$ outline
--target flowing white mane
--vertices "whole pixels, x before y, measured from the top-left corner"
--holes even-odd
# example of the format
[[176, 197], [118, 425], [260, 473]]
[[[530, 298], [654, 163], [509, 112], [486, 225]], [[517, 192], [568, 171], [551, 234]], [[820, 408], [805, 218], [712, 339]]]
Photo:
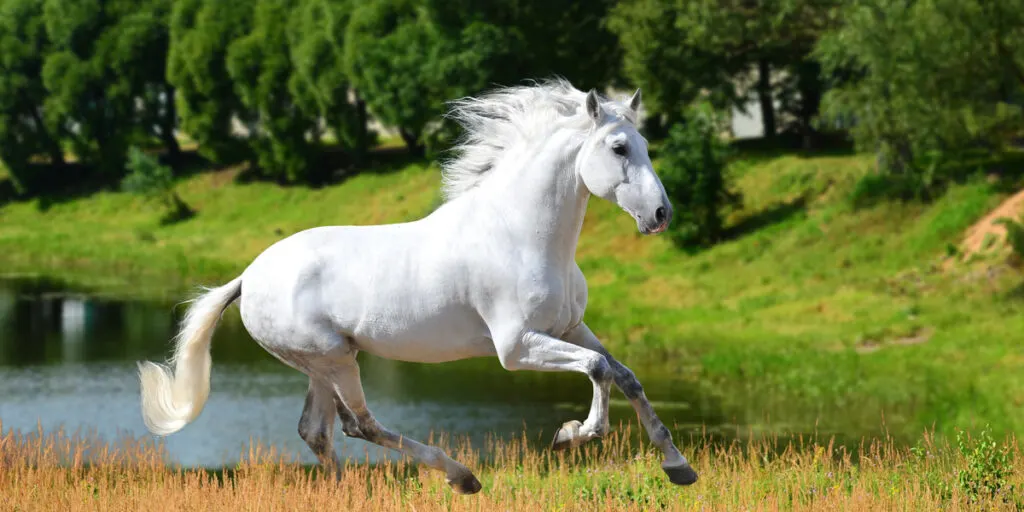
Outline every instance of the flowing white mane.
[[[586, 131], [590, 125], [584, 106], [586, 93], [577, 89], [564, 79], [553, 79], [533, 85], [497, 88], [481, 96], [464, 98], [453, 102], [447, 117], [459, 123], [464, 130], [462, 138], [452, 150], [456, 156], [442, 164], [443, 192], [445, 200], [450, 200], [472, 189], [485, 179], [497, 161], [510, 147], [523, 140], [539, 140], [559, 128], [569, 128]], [[623, 104], [601, 98], [602, 106], [609, 112], [624, 120], [635, 124], [632, 111]]]

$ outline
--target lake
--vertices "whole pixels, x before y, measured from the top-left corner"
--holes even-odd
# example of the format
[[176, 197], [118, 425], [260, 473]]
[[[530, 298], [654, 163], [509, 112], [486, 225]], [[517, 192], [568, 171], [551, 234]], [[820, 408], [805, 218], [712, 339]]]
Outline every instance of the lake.
[[[136, 360], [163, 361], [170, 352], [170, 341], [185, 307], [174, 303], [114, 300], [72, 290], [56, 283], [36, 280], [0, 280], [0, 419], [4, 430], [83, 431], [113, 442], [120, 436], [149, 437], [140, 415]], [[546, 446], [557, 427], [567, 420], [586, 418], [593, 387], [584, 375], [568, 373], [507, 372], [494, 357], [433, 365], [396, 362], [360, 354], [361, 370], [369, 407], [383, 425], [410, 437], [426, 440], [431, 434], [468, 439], [479, 448], [488, 436], [502, 438], [526, 435], [540, 447]], [[200, 418], [163, 441], [171, 463], [211, 467], [237, 463], [253, 439], [312, 464], [316, 460], [296, 432], [308, 382], [307, 377], [272, 358], [249, 337], [234, 306], [228, 310], [215, 335], [212, 346], [213, 366], [210, 398]], [[664, 422], [677, 433], [677, 441], [710, 427], [712, 434], [731, 435], [721, 413], [692, 389], [692, 384], [675, 377], [679, 362], [665, 361], [656, 365], [638, 366], [625, 361], [636, 373]], [[335, 445], [342, 456], [361, 461], [394, 456], [363, 441], [345, 438], [336, 422]], [[610, 414], [613, 428], [620, 422], [636, 422], [635, 413], [617, 390], [613, 390]]]

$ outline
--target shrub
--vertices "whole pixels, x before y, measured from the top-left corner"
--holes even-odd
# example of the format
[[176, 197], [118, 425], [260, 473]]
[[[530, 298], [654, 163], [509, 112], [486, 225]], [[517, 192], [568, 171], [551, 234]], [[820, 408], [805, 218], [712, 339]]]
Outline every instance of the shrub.
[[128, 173], [122, 181], [122, 187], [125, 191], [137, 194], [160, 203], [165, 210], [162, 222], [167, 223], [175, 222], [190, 217], [193, 213], [187, 204], [181, 200], [174, 189], [173, 171], [169, 167], [162, 165], [153, 157], [133, 146], [129, 151], [129, 157], [127, 165]]
[[992, 438], [988, 426], [982, 430], [978, 439], [972, 440], [967, 438], [964, 432], [958, 432], [957, 443], [960, 452], [966, 460], [966, 466], [958, 471], [957, 485], [971, 503], [986, 502], [999, 499], [1005, 503], [1012, 503], [1016, 501], [1015, 486], [1009, 483], [1009, 479], [1013, 473], [1013, 456], [1008, 445], [999, 443]]
[[675, 219], [669, 229], [673, 239], [681, 247], [695, 247], [712, 245], [721, 239], [723, 226], [722, 211], [725, 207], [738, 204], [740, 197], [729, 189], [726, 162], [729, 152], [727, 143], [719, 136], [720, 118], [708, 103], [701, 103], [689, 109], [685, 122], [673, 126], [663, 149], [663, 163], [659, 173], [675, 211]]
[[1011, 250], [1011, 262], [1016, 265], [1020, 265], [1024, 260], [1024, 224], [1020, 220], [1004, 217], [997, 220], [996, 223], [1003, 225], [1006, 230], [1006, 241]]

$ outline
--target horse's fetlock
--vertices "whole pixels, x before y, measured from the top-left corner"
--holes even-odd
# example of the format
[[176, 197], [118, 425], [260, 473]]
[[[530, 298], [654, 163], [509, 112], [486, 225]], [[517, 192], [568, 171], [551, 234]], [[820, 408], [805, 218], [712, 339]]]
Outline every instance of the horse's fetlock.
[[659, 445], [666, 442], [671, 442], [672, 438], [671, 432], [669, 430], [664, 424], [658, 426], [652, 431], [651, 436], [653, 443]]

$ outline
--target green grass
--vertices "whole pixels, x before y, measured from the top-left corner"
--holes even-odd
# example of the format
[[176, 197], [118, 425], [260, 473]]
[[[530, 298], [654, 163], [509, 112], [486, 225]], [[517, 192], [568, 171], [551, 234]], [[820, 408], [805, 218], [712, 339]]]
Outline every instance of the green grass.
[[[665, 371], [683, 378], [730, 421], [747, 424], [761, 421], [861, 435], [879, 432], [882, 423], [895, 436], [910, 439], [929, 427], [941, 434], [989, 421], [997, 432], [1024, 432], [1024, 353], [1020, 350], [1024, 323], [1019, 274], [998, 262], [981, 265], [943, 267], [949, 245], [958, 243], [965, 229], [1006, 197], [1000, 188], [979, 177], [952, 184], [932, 203], [882, 201], [868, 207], [854, 208], [852, 194], [871, 167], [870, 157], [765, 155], [741, 157], [732, 166], [745, 201], [743, 209], [729, 214], [730, 238], [712, 249], [692, 254], [674, 248], [668, 238], [639, 236], [632, 220], [609, 202], [591, 201], [577, 258], [591, 284], [587, 320], [612, 350], [628, 361], [658, 360]], [[9, 204], [0, 209], [0, 263], [7, 273], [46, 274], [110, 293], [181, 298], [184, 289], [227, 281], [269, 244], [299, 230], [325, 224], [372, 224], [417, 219], [438, 202], [439, 170], [424, 163], [388, 173], [366, 173], [322, 190], [235, 182], [231, 171], [200, 174], [182, 181], [177, 192], [198, 214], [185, 222], [162, 226], [158, 209], [128, 194], [109, 192], [47, 205], [37, 200]]]

